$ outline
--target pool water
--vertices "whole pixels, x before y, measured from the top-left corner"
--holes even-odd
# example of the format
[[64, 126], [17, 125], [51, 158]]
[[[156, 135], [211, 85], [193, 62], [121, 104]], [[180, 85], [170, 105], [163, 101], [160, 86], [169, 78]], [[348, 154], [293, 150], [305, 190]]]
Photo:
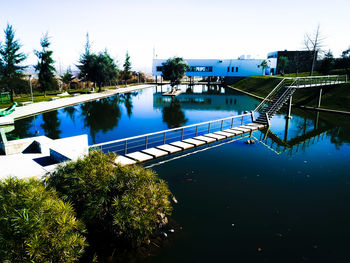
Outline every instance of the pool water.
[[[247, 138], [229, 141], [217, 147], [206, 147], [189, 155], [145, 164], [157, 172], [159, 176], [168, 182], [169, 187], [179, 202], [174, 205], [173, 218], [183, 229], [174, 233], [170, 243], [145, 258], [139, 258], [135, 255], [134, 261], [155, 262], [350, 262], [349, 248], [350, 242], [350, 117], [343, 115], [320, 113], [292, 108], [292, 120], [286, 119], [283, 111], [272, 118], [270, 131], [254, 131], [249, 138], [254, 140], [256, 144], [245, 144]], [[89, 144], [98, 143], [239, 114], [254, 109], [259, 101], [226, 88], [214, 86], [197, 86], [190, 88], [182, 85], [183, 93], [173, 101], [161, 94], [170, 87], [157, 87], [53, 111], [15, 122], [15, 129], [9, 136], [13, 138], [22, 138], [38, 135], [46, 135], [52, 138], [59, 138], [88, 133]]]

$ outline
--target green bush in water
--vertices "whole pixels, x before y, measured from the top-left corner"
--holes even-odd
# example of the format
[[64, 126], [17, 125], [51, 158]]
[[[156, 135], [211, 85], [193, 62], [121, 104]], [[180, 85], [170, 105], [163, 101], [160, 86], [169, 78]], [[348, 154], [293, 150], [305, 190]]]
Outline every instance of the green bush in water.
[[172, 209], [170, 199], [170, 192], [165, 182], [157, 177], [155, 173], [140, 166], [135, 165], [131, 166], [121, 166], [114, 163], [116, 155], [112, 154], [107, 155], [99, 151], [91, 151], [88, 156], [75, 162], [71, 162], [59, 167], [48, 179], [48, 184], [56, 189], [60, 194], [62, 199], [68, 201], [72, 202], [77, 211], [78, 215], [86, 224], [90, 233], [98, 231], [99, 232], [112, 233], [114, 237], [120, 240], [126, 240], [128, 244], [137, 245], [148, 240], [154, 231], [167, 223], [167, 215], [170, 215]]
[[86, 244], [85, 238], [82, 235], [84, 228], [82, 224], [76, 219], [74, 210], [71, 205], [60, 200], [54, 190], [45, 188], [41, 181], [34, 179], [23, 180], [23, 179], [8, 178], [0, 182], [0, 262], [34, 262], [38, 263], [43, 262], [76, 262], [84, 252], [84, 248]]

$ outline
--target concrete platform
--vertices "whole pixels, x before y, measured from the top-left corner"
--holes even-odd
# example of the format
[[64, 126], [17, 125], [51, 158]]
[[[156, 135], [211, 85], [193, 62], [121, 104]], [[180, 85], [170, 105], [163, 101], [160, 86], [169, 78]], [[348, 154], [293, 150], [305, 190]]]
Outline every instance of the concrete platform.
[[136, 161], [126, 157], [120, 155], [118, 156], [117, 157], [115, 161], [115, 163], [123, 165], [129, 165], [136, 164]]
[[200, 146], [206, 144], [206, 142], [194, 139], [188, 139], [181, 141], [183, 142], [195, 145], [196, 146]]
[[15, 111], [10, 116], [16, 120], [29, 116], [52, 110], [73, 105], [80, 104], [86, 102], [104, 98], [112, 96], [116, 94], [126, 93], [147, 88], [155, 86], [156, 85], [143, 84], [145, 85], [140, 85], [122, 88], [111, 90], [107, 90], [103, 92], [90, 94], [82, 94], [79, 96], [74, 96], [61, 98], [57, 100], [51, 101], [45, 101], [31, 104], [21, 107], [17, 107]]
[[213, 138], [217, 140], [221, 140], [227, 138], [224, 136], [212, 133], [208, 133], [210, 134], [206, 134], [202, 136]]
[[183, 92], [180, 90], [174, 90], [172, 93], [171, 91], [163, 93], [162, 96], [177, 96], [181, 94]]
[[40, 165], [32, 160], [37, 158], [44, 157], [42, 154], [15, 154], [17, 155], [0, 156], [0, 179], [6, 178], [12, 176], [22, 179], [22, 178], [35, 177], [39, 177], [43, 176], [47, 173], [43, 166]]
[[138, 162], [142, 162], [147, 161], [153, 159], [153, 156], [140, 152], [132, 152], [134, 153], [127, 154], [124, 156], [130, 158]]
[[203, 141], [207, 143], [211, 143], [216, 141], [216, 139], [209, 137], [202, 136], [198, 136], [193, 138], [194, 139]]
[[178, 147], [173, 146], [168, 144], [163, 144], [165, 145], [157, 146], [156, 148], [167, 152], [170, 153], [174, 153], [182, 151], [182, 149]]
[[184, 150], [189, 149], [194, 147], [194, 145], [192, 144], [186, 143], [181, 141], [177, 141], [177, 142], [170, 143], [170, 145], [177, 147], [178, 147]]
[[145, 153], [154, 157], [155, 158], [156, 158], [168, 155], [168, 152], [155, 148], [151, 148], [143, 150], [141, 152]]
[[232, 133], [221, 131], [217, 131], [219, 132], [214, 132], [214, 134], [219, 134], [217, 135], [225, 136], [227, 138], [233, 137], [235, 135]]
[[12, 117], [4, 116], [5, 117], [0, 117], [0, 126], [10, 125], [14, 124], [14, 119]]

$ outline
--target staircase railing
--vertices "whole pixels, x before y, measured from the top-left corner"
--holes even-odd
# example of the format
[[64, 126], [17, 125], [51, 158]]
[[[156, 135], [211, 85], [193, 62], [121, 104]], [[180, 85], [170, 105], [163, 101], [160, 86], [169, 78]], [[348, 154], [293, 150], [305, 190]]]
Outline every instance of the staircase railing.
[[[268, 103], [273, 100], [273, 99], [278, 93], [281, 89], [287, 86], [292, 86], [297, 89], [300, 88], [306, 88], [310, 87], [331, 85], [345, 83], [347, 82], [347, 75], [329, 75], [327, 76], [302, 77], [290, 78], [283, 78], [281, 82], [269, 93], [253, 111], [253, 113], [257, 112], [261, 112]], [[283, 97], [283, 94], [279, 97]]]
[[284, 78], [265, 98], [261, 102], [253, 111], [253, 112], [257, 112], [261, 111], [263, 107], [267, 104], [267, 102], [271, 101], [272, 98], [280, 91], [283, 86], [284, 88], [284, 84], [286, 81], [286, 79]]
[[278, 99], [272, 106], [267, 113], [268, 113], [268, 115], [272, 117], [273, 116], [275, 112], [273, 112], [278, 106], [284, 103], [285, 98], [287, 94], [287, 93], [291, 92], [292, 86], [294, 90], [295, 89], [299, 87], [300, 80], [301, 79], [297, 78], [287, 87], [283, 93], [283, 94], [280, 95]]

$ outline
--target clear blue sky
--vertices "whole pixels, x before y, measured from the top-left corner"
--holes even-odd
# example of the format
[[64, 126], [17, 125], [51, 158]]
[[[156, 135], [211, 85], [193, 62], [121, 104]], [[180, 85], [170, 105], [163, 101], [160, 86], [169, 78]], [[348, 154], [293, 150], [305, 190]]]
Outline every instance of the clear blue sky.
[[[86, 31], [90, 35], [93, 51], [101, 51], [107, 48], [111, 55], [118, 60], [121, 67], [127, 49], [131, 57], [133, 69], [150, 71], [154, 47], [159, 58], [166, 58], [176, 55], [188, 58], [236, 58], [240, 55], [249, 54], [256, 58], [265, 58], [268, 52], [287, 49], [292, 50], [304, 48], [303, 41], [305, 33], [314, 31], [320, 23], [321, 33], [325, 37], [324, 44], [326, 50], [330, 49], [337, 56], [350, 45], [350, 0], [323, 1], [307, 0], [284, 1], [270, 0], [263, 1], [251, 0], [238, 1], [234, 0], [118, 0], [49, 0], [0, 0], [0, 26], [3, 30], [8, 22], [16, 28], [16, 35], [23, 45], [23, 51], [29, 55], [27, 63], [34, 64], [36, 60], [32, 50], [40, 48], [39, 41], [43, 33], [49, 31], [57, 67], [61, 64], [64, 70], [68, 65], [75, 65], [84, 46]], [[3, 41], [3, 34], [0, 34], [0, 41]]]

